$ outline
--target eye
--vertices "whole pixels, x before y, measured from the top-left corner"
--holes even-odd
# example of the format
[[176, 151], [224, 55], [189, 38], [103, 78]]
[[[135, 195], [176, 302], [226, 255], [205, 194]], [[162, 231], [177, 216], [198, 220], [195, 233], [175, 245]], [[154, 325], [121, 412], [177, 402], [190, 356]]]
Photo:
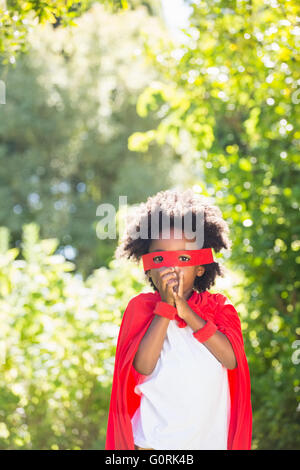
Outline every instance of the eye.
[[184, 255], [182, 255], [178, 258], [186, 258], [187, 262], [188, 260], [189, 262], [190, 258]]
[[[163, 258], [160, 254], [159, 256], [155, 256], [153, 259], [154, 262], [159, 263], [163, 260]], [[162, 258], [159, 260], [157, 260], [157, 258]]]

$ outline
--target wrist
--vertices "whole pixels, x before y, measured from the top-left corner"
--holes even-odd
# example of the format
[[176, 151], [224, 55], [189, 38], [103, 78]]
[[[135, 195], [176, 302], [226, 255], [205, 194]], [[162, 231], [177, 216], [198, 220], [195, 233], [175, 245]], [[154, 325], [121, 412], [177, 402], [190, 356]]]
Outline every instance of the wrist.
[[185, 301], [184, 304], [182, 302], [181, 306], [178, 306], [178, 315], [191, 327], [193, 331], [195, 331], [203, 327], [206, 323], [206, 321], [192, 310], [190, 306], [189, 306], [187, 301]]
[[167, 318], [171, 320], [175, 319], [176, 313], [177, 315], [177, 310], [175, 306], [171, 305], [168, 303], [162, 300], [156, 303], [153, 313]]
[[189, 306], [187, 302], [184, 298], [177, 298], [177, 300], [175, 302], [175, 306], [177, 309], [179, 317], [185, 320], [189, 318], [189, 312], [190, 314], [189, 307]]
[[174, 300], [169, 300], [162, 297], [161, 298], [161, 302], [167, 303], [167, 304], [172, 306], [176, 308], [176, 304]]
[[210, 337], [214, 335], [217, 330], [217, 326], [210, 320], [208, 320], [203, 327], [201, 327], [197, 330], [193, 332], [193, 336], [200, 342], [203, 343], [209, 339]]

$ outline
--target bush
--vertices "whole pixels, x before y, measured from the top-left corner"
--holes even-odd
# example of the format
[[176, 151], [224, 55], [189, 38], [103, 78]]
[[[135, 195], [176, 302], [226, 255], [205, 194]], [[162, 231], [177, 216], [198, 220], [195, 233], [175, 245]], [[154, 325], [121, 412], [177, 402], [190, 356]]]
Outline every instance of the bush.
[[22, 249], [9, 248], [9, 233], [6, 227], [0, 228], [0, 315], [1, 319], [0, 342], [0, 449], [93, 449], [104, 448], [108, 409], [117, 335], [122, 313], [132, 295], [143, 286], [140, 269], [135, 268], [129, 273], [128, 263], [112, 262], [109, 269], [101, 267], [85, 280], [73, 272], [75, 267], [61, 255], [53, 254], [59, 242], [55, 239], [39, 240], [39, 227], [33, 223], [23, 226]]

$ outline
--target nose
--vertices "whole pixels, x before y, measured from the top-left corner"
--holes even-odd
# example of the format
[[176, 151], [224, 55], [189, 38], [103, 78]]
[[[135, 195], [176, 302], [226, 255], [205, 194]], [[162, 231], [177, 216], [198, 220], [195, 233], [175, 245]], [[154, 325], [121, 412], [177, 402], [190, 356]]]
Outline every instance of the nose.
[[157, 269], [160, 271], [162, 271], [166, 269], [169, 269], [173, 272], [178, 272], [177, 269], [179, 269], [173, 266], [165, 266]]

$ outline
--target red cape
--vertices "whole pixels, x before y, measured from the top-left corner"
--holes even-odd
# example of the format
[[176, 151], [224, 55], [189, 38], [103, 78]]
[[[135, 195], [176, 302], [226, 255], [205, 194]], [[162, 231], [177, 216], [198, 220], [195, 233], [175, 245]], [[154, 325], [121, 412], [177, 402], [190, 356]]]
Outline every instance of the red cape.
[[[133, 368], [132, 363], [140, 342], [154, 317], [153, 311], [156, 303], [161, 299], [159, 292], [153, 293], [141, 293], [130, 300], [122, 318], [117, 344], [111, 396], [108, 419], [105, 450], [134, 450], [134, 444], [131, 418], [140, 404], [141, 397], [134, 392], [135, 385], [143, 380], [146, 376], [140, 374]], [[235, 309], [226, 296], [219, 294], [213, 294], [207, 291], [200, 293], [194, 291], [187, 302], [194, 312], [205, 320], [209, 319], [215, 323], [220, 331], [227, 336], [234, 350], [237, 362], [237, 367], [231, 370], [227, 369], [230, 390], [231, 406], [227, 448], [231, 450], [247, 450], [251, 448], [252, 428], [252, 415], [249, 368], [245, 354], [240, 320]], [[180, 319], [178, 326], [183, 327], [187, 324]]]

